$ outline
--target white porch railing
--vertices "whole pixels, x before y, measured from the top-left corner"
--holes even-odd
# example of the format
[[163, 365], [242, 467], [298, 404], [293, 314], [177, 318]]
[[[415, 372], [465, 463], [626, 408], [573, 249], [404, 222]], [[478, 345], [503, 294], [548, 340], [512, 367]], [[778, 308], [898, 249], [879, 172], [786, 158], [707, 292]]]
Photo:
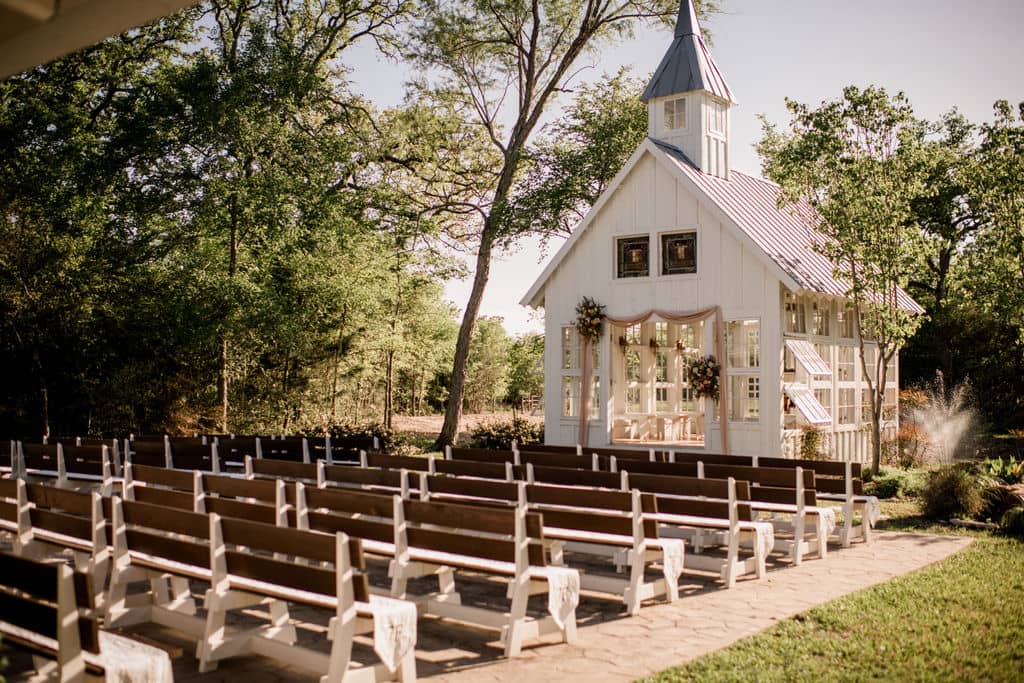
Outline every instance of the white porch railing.
[[[850, 430], [821, 431], [821, 450], [828, 454], [829, 459], [865, 463], [871, 463], [871, 444], [870, 431], [861, 429], [848, 429]], [[789, 458], [800, 458], [801, 452], [802, 429], [788, 429], [783, 431], [782, 442], [782, 457]], [[897, 428], [895, 424], [891, 423], [882, 426], [882, 442], [896, 438]]]

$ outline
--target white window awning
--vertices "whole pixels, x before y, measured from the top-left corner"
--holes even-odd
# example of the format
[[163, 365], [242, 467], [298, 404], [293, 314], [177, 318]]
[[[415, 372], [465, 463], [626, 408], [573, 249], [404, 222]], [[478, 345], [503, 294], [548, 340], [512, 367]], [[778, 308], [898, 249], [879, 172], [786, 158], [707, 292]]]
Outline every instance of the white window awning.
[[784, 383], [785, 394], [790, 398], [807, 421], [813, 425], [831, 424], [832, 419], [827, 409], [819, 402], [814, 394], [807, 385], [800, 383]]
[[811, 343], [805, 340], [793, 339], [786, 339], [785, 342], [786, 347], [806, 371], [810, 376], [832, 376], [832, 371], [828, 364], [824, 361], [816, 351]]

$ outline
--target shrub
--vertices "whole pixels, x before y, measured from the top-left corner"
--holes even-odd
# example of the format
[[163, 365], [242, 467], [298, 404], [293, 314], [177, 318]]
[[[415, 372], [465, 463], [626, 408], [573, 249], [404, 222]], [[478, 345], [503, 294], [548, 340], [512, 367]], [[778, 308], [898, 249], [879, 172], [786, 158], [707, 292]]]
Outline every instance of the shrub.
[[544, 435], [544, 424], [536, 424], [524, 419], [516, 418], [510, 421], [500, 421], [481, 424], [469, 431], [469, 439], [468, 446], [472, 448], [481, 448], [503, 450], [510, 449], [513, 439], [520, 445], [543, 443]]
[[895, 438], [882, 443], [883, 453], [882, 461], [886, 464], [907, 469], [921, 466], [925, 461], [928, 443], [927, 437], [919, 426], [912, 422], [901, 423]]
[[1000, 526], [1003, 531], [1009, 534], [1020, 536], [1024, 536], [1024, 505], [1019, 505], [1006, 511], [1002, 516], [1000, 522]]
[[983, 471], [987, 474], [998, 479], [1006, 484], [1017, 484], [1024, 483], [1024, 460], [1019, 461], [1014, 457], [1010, 457], [1006, 459], [997, 458], [986, 460], [982, 464]]
[[923, 512], [926, 517], [933, 519], [947, 519], [952, 517], [975, 518], [985, 509], [985, 484], [973, 466], [962, 463], [954, 463], [932, 471], [921, 494]]
[[[342, 440], [348, 438], [368, 438], [377, 437], [382, 451], [390, 453], [395, 445], [396, 435], [393, 429], [390, 429], [379, 423], [368, 423], [359, 425], [347, 423], [330, 424], [326, 430], [332, 440]], [[307, 436], [322, 436], [324, 431], [319, 429], [307, 434]]]
[[810, 460], [821, 460], [826, 459], [827, 455], [822, 451], [822, 433], [817, 427], [811, 426], [807, 426], [802, 429], [800, 448], [800, 458]]
[[879, 498], [910, 497], [918, 495], [922, 487], [919, 472], [882, 467], [877, 475], [873, 476], [867, 486], [868, 493]]

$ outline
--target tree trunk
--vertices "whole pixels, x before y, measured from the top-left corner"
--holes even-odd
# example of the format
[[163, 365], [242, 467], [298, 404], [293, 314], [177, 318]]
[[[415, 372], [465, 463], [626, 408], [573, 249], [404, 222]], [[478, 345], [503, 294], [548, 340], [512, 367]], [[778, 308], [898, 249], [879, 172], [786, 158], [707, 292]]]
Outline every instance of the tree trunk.
[[477, 259], [472, 289], [458, 334], [449, 396], [442, 428], [433, 449], [443, 451], [445, 446], [454, 444], [462, 414], [462, 404], [464, 396], [466, 375], [470, 346], [484, 291], [488, 282], [491, 260], [493, 233], [490, 223], [493, 219], [488, 215], [483, 232]]
[[385, 385], [384, 408], [384, 426], [390, 430], [392, 426], [393, 404], [393, 382], [394, 350], [390, 348], [386, 353], [386, 372]]
[[[220, 362], [220, 399], [222, 411], [221, 418], [221, 431], [225, 434], [229, 433], [229, 381], [228, 377], [229, 347], [228, 334], [226, 330], [222, 338]], [[231, 196], [230, 211], [230, 237], [228, 275], [229, 281], [233, 279], [237, 268], [238, 248], [238, 227], [239, 219], [238, 198], [236, 193]]]
[[48, 390], [45, 380], [42, 381], [41, 391], [43, 430], [43, 434], [44, 444], [49, 438], [51, 433], [50, 426]]

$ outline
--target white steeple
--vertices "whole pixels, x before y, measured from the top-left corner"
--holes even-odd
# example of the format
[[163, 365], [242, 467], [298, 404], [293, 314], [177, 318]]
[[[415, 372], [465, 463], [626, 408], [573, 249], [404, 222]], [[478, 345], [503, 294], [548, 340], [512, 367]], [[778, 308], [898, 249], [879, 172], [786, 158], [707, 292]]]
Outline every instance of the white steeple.
[[672, 43], [655, 72], [641, 99], [648, 104], [650, 138], [676, 146], [703, 172], [727, 179], [729, 175], [728, 147], [729, 137], [729, 111], [736, 101], [703, 40], [692, 0], [682, 0]]

